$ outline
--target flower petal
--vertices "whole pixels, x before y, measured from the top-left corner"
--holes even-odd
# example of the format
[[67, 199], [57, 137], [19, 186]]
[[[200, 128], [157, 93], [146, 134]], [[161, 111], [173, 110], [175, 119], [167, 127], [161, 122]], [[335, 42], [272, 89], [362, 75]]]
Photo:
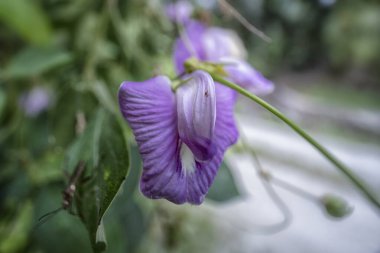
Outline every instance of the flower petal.
[[239, 37], [234, 31], [222, 28], [212, 27], [213, 28], [208, 28], [201, 39], [203, 44], [206, 60], [211, 61], [218, 61], [222, 57], [231, 57], [239, 59], [245, 59], [247, 54], [246, 50], [243, 43]]
[[216, 103], [215, 86], [213, 80], [209, 74], [203, 71], [197, 71], [187, 76], [189, 80], [176, 91], [177, 105], [178, 130], [181, 140], [191, 149], [197, 161], [205, 161], [210, 160], [216, 151], [213, 142], [212, 143], [214, 133], [216, 114]]
[[236, 92], [228, 87], [218, 83], [215, 84], [216, 90], [216, 112], [217, 116], [216, 119], [214, 139], [217, 146], [223, 153], [228, 147], [232, 145], [237, 141], [238, 137], [238, 131], [235, 123], [234, 112], [234, 108], [236, 101]]
[[128, 122], [135, 136], [143, 162], [143, 172], [140, 183], [140, 188], [143, 194], [148, 197], [153, 199], [164, 198], [178, 204], [186, 202], [186, 179], [182, 171], [178, 161], [179, 149], [179, 138], [177, 128], [177, 119], [175, 103], [175, 97], [171, 90], [170, 81], [167, 77], [159, 76], [143, 82], [123, 82], [119, 91], [119, 103], [122, 114]]
[[190, 58], [194, 57], [201, 60], [205, 60], [205, 55], [202, 42], [199, 38], [200, 38], [206, 29], [206, 27], [201, 23], [193, 20], [189, 20], [186, 24], [183, 32], [180, 38], [176, 40], [174, 48], [173, 59], [175, 66], [177, 74], [184, 73], [184, 62]]
[[227, 148], [235, 143], [238, 137], [238, 132], [235, 123], [233, 111], [236, 98], [236, 93], [229, 88], [216, 83], [216, 110], [217, 110], [213, 142], [214, 142], [216, 149], [216, 153], [210, 161], [202, 162], [195, 161], [195, 168], [192, 173], [187, 173], [187, 201], [194, 204], [199, 204], [203, 202], [204, 198], [213, 182], [223, 159], [224, 154]]
[[271, 93], [274, 89], [274, 84], [269, 80], [264, 77], [260, 72], [255, 69], [249, 64], [247, 62], [236, 59], [224, 57], [220, 59], [221, 63], [225, 64], [224, 69], [229, 75], [229, 79], [230, 79], [237, 84], [257, 95], [265, 95]]
[[188, 1], [184, 0], [181, 0], [176, 2], [168, 4], [165, 8], [165, 11], [167, 16], [171, 21], [176, 22], [182, 24], [187, 22], [190, 18], [193, 12], [193, 8], [192, 4]]

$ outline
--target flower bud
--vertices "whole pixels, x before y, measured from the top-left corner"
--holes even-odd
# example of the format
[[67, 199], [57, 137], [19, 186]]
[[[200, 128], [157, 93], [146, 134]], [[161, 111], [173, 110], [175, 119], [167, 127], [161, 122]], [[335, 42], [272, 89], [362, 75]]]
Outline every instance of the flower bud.
[[353, 209], [348, 203], [346, 200], [338, 196], [330, 194], [327, 194], [321, 197], [321, 201], [325, 209], [326, 213], [330, 216], [337, 218], [343, 218], [351, 214], [353, 210]]

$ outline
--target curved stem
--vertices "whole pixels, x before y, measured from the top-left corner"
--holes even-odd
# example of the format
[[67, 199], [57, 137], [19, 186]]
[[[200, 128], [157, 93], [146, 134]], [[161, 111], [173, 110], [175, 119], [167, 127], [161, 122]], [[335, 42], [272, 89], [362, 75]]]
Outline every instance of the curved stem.
[[280, 232], [285, 229], [291, 224], [292, 220], [292, 214], [289, 208], [286, 204], [278, 194], [271, 183], [272, 176], [270, 175], [268, 171], [264, 170], [264, 169], [254, 149], [246, 142], [246, 138], [241, 130], [241, 127], [238, 127], [241, 133], [241, 137], [240, 139], [243, 146], [246, 150], [250, 151], [251, 157], [253, 158], [254, 166], [263, 185], [265, 190], [274, 203], [283, 214], [283, 219], [281, 222], [271, 226], [266, 227], [265, 231], [268, 232], [275, 233]]
[[277, 109], [265, 101], [241, 87], [236, 84], [224, 79], [220, 76], [208, 71], [208, 72], [216, 82], [218, 82], [234, 90], [247, 97], [261, 106], [273, 114], [280, 119], [290, 127], [315, 148], [325, 157], [332, 163], [355, 185], [374, 206], [380, 211], [380, 202], [370, 190], [368, 189], [366, 184], [345, 165], [325, 148], [307, 133], [294, 122], [288, 118], [282, 113]]

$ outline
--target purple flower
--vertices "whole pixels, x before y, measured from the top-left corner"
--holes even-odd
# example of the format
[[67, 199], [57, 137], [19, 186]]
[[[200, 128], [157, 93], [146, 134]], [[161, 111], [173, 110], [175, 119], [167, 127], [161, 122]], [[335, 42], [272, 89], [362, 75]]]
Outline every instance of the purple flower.
[[202, 71], [197, 71], [185, 77], [186, 83], [179, 87], [174, 95], [169, 80], [166, 76], [158, 76], [142, 82], [123, 82], [119, 91], [119, 100], [120, 110], [132, 129], [143, 161], [143, 172], [140, 184], [140, 189], [145, 196], [153, 199], [164, 198], [178, 205], [187, 202], [194, 204], [201, 204], [213, 181], [223, 158], [225, 150], [237, 140], [238, 135], [233, 116], [234, 98], [233, 91], [223, 86], [214, 83], [210, 75]]
[[52, 95], [51, 91], [43, 87], [35, 87], [27, 93], [23, 94], [20, 98], [19, 103], [21, 107], [24, 111], [27, 116], [30, 117], [35, 117], [50, 107], [53, 101]]
[[265, 78], [261, 73], [256, 70], [248, 63], [244, 60], [246, 57], [246, 51], [242, 42], [235, 32], [227, 29], [213, 27], [207, 28], [201, 23], [193, 20], [187, 23], [182, 36], [176, 42], [174, 48], [174, 61], [177, 73], [184, 73], [184, 62], [189, 58], [194, 57], [203, 61], [211, 61], [217, 63], [225, 63], [227, 59], [229, 63], [234, 63], [226, 66], [226, 70], [229, 75], [229, 79], [256, 94], [263, 95], [267, 94], [273, 91], [274, 87], [273, 83]]
[[255, 94], [259, 95], [263, 95], [271, 93], [274, 89], [274, 85], [271, 81], [267, 79], [258, 71], [245, 61], [239, 60], [232, 58], [224, 57], [219, 60], [219, 62], [224, 64], [224, 69], [228, 74], [228, 78], [232, 81], [238, 84], [244, 88]]
[[211, 61], [219, 61], [220, 58], [225, 57], [230, 57], [240, 59], [246, 59], [247, 53], [243, 43], [236, 33], [232, 30], [214, 27], [211, 27], [206, 30], [202, 37], [202, 42], [206, 57], [205, 61], [206, 60]]
[[165, 7], [165, 11], [167, 16], [171, 21], [183, 24], [190, 20], [190, 18], [193, 12], [193, 6], [188, 1], [184, 0], [181, 0], [176, 2], [169, 4]]
[[179, 74], [184, 72], [184, 63], [188, 58], [194, 57], [203, 60], [207, 59], [205, 52], [203, 44], [198, 42], [200, 37], [205, 33], [206, 27], [202, 23], [192, 20], [191, 20], [186, 24], [186, 28], [183, 32], [183, 35], [181, 39], [177, 39], [175, 43], [174, 55], [173, 58], [177, 73]]

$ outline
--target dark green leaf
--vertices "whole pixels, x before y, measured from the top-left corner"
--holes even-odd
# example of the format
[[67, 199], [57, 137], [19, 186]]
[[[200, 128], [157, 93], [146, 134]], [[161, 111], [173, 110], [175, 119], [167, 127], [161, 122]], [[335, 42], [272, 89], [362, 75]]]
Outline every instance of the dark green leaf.
[[[80, 161], [84, 161], [87, 167], [92, 168], [96, 167], [98, 165], [99, 157], [99, 147], [100, 137], [102, 129], [105, 119], [105, 115], [104, 111], [99, 111], [95, 116], [92, 122], [90, 122], [83, 134], [78, 138], [68, 150], [67, 155], [66, 167], [69, 171], [73, 171], [76, 166]], [[88, 169], [91, 174], [93, 169]]]
[[21, 78], [32, 77], [43, 73], [47, 71], [62, 65], [66, 64], [71, 61], [71, 55], [67, 52], [60, 49], [52, 48], [33, 48], [25, 48], [15, 56], [6, 67], [2, 74], [3, 78]]
[[206, 197], [209, 199], [220, 202], [227, 201], [239, 196], [239, 192], [237, 188], [229, 167], [228, 166], [225, 162], [223, 162], [214, 181], [214, 182], [209, 191]]
[[79, 161], [84, 161], [86, 165], [86, 171], [85, 176], [78, 185], [78, 191], [76, 196], [76, 200], [78, 212], [89, 233], [90, 238], [94, 251], [99, 252], [105, 250], [105, 235], [101, 223], [102, 218], [115, 196], [123, 182], [127, 174], [129, 166], [129, 160], [127, 144], [123, 131], [115, 119], [109, 115], [106, 115], [105, 111], [100, 110], [93, 121], [87, 128], [83, 134], [71, 148], [68, 155], [68, 162], [69, 168], [74, 168]]
[[131, 144], [129, 149], [130, 151], [130, 169], [128, 177], [123, 184], [119, 194], [117, 195], [105, 217], [106, 230], [108, 237], [109, 248], [108, 248], [109, 252], [136, 252], [147, 230], [148, 218], [139, 205], [133, 200], [133, 195], [138, 188], [138, 184], [141, 172], [141, 159], [136, 145]]

